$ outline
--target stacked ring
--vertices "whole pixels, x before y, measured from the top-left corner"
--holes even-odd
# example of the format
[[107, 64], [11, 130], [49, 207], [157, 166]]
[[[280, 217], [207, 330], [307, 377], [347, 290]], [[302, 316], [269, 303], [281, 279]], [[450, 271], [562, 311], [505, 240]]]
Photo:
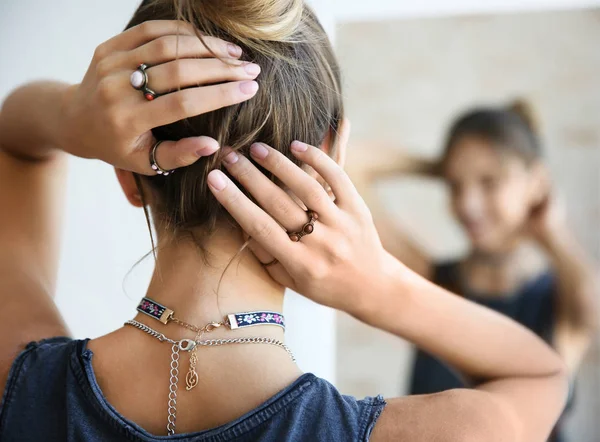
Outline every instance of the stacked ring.
[[138, 67], [130, 76], [130, 83], [134, 89], [142, 91], [146, 100], [151, 101], [155, 99], [159, 95], [148, 87], [148, 76], [146, 70], [148, 67], [146, 64], [142, 63]]
[[167, 170], [160, 167], [156, 160], [156, 151], [159, 146], [163, 141], [164, 140], [161, 140], [154, 144], [150, 151], [150, 157], [149, 159], [151, 168], [159, 175], [167, 176], [173, 173], [175, 171], [173, 170]]

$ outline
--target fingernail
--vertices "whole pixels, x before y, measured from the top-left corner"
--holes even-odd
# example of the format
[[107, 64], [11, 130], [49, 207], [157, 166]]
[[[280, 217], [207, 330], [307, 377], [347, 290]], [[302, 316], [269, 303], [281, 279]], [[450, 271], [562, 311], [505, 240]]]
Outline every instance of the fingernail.
[[293, 141], [291, 145], [291, 149], [294, 151], [299, 152], [304, 152], [308, 149], [308, 145], [305, 143], [298, 141]]
[[263, 144], [259, 143], [254, 143], [250, 148], [250, 152], [252, 156], [257, 158], [260, 159], [265, 159], [269, 152], [268, 150]]
[[209, 185], [213, 188], [218, 191], [222, 191], [226, 187], [227, 183], [224, 175], [221, 171], [217, 170], [212, 170], [208, 175], [207, 180]]
[[248, 81], [240, 83], [240, 88], [241, 92], [247, 95], [253, 95], [257, 92], [258, 88], [258, 83], [255, 81]]
[[219, 150], [219, 145], [217, 141], [211, 138], [205, 137], [197, 137], [197, 142], [201, 143], [202, 146], [197, 149], [195, 153], [197, 157], [209, 156], [213, 154]]
[[233, 57], [238, 57], [242, 55], [242, 51], [241, 47], [238, 46], [230, 43], [229, 45], [228, 43], [228, 53]]
[[210, 155], [216, 151], [212, 148], [208, 146], [205, 146], [199, 149], [195, 152], [196, 156], [201, 157]]
[[260, 73], [261, 69], [259, 65], [253, 63], [249, 63], [244, 66], [246, 73], [252, 76], [256, 76]]
[[235, 164], [239, 159], [239, 155], [238, 157], [237, 153], [232, 151], [224, 157], [224, 162], [230, 165]]

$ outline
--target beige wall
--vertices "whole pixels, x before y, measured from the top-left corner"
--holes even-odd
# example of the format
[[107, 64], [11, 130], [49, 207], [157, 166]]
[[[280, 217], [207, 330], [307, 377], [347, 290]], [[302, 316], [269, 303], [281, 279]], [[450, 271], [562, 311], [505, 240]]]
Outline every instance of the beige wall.
[[[597, 259], [600, 255], [600, 10], [570, 12], [537, 13], [345, 24], [339, 28], [337, 44], [345, 79], [346, 97], [355, 139], [383, 139], [395, 146], [432, 156], [438, 154], [449, 121], [459, 112], [475, 104], [502, 103], [516, 96], [527, 97], [538, 110], [547, 157], [555, 181], [567, 204], [571, 225], [586, 248]], [[412, 353], [409, 346], [396, 338], [367, 327], [340, 313], [338, 328], [338, 384], [343, 392], [360, 396], [381, 393], [390, 397], [403, 393]], [[387, 183], [381, 190], [397, 220], [434, 256], [440, 258], [459, 254], [465, 247], [464, 240], [447, 213], [444, 190], [441, 184], [404, 180]], [[570, 424], [574, 441], [589, 442], [600, 440], [600, 430], [596, 421], [600, 413], [600, 355], [597, 348], [590, 355], [582, 371], [578, 405]]]

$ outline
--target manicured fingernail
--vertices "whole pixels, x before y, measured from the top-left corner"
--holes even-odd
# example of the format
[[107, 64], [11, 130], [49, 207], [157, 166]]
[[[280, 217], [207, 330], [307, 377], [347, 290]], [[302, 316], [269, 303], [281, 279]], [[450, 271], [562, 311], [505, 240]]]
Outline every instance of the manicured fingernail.
[[209, 185], [213, 188], [218, 191], [222, 191], [226, 187], [227, 183], [225, 176], [221, 171], [217, 170], [212, 170], [208, 175], [207, 179]]
[[224, 157], [224, 162], [230, 165], [235, 164], [239, 159], [239, 155], [238, 157], [237, 153], [232, 151]]
[[298, 141], [293, 141], [291, 145], [291, 149], [294, 151], [299, 152], [304, 152], [308, 149], [308, 145], [305, 143]]
[[[217, 141], [211, 138], [207, 137], [197, 137], [196, 141], [202, 145], [195, 152], [196, 156], [200, 157], [209, 156], [213, 154], [219, 150], [219, 145]], [[189, 140], [191, 141], [194, 139], [192, 138]]]
[[238, 57], [242, 55], [242, 51], [241, 47], [238, 46], [233, 44], [228, 44], [228, 50], [229, 54], [233, 57]]
[[254, 143], [250, 148], [250, 152], [252, 156], [257, 158], [260, 159], [264, 159], [268, 155], [269, 151], [263, 144], [259, 143]]
[[260, 73], [261, 69], [259, 65], [253, 63], [249, 63], [244, 66], [246, 73], [252, 76], [256, 76]]
[[208, 156], [214, 153], [217, 149], [215, 149], [211, 146], [205, 146], [195, 151], [196, 156], [201, 157]]
[[248, 81], [240, 83], [240, 88], [241, 92], [247, 95], [253, 95], [257, 92], [258, 88], [258, 83], [255, 81]]

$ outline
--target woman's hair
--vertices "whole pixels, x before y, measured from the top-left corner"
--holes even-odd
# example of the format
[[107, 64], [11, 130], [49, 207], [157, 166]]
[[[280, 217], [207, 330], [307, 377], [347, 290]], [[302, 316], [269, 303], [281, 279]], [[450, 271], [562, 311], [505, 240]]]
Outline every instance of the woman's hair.
[[[257, 81], [260, 87], [256, 95], [246, 102], [153, 129], [154, 136], [159, 140], [177, 140], [182, 138], [203, 135], [215, 138], [221, 146], [227, 146], [246, 155], [251, 144], [258, 141], [268, 144], [278, 150], [298, 164], [290, 152], [291, 141], [300, 140], [319, 147], [328, 134], [334, 146], [337, 127], [343, 116], [343, 108], [339, 67], [326, 34], [312, 10], [301, 0], [145, 0], [135, 13], [127, 28], [149, 20], [168, 19], [182, 19], [194, 25], [201, 40], [203, 36], [217, 37], [240, 46], [243, 50], [242, 60], [256, 62], [262, 69]], [[203, 232], [211, 232], [221, 221], [233, 222], [208, 189], [207, 176], [212, 169], [221, 168], [222, 153], [198, 160], [191, 166], [180, 169], [170, 176], [136, 177], [139, 188], [142, 180], [150, 185], [154, 203], [152, 208], [154, 220], [171, 233], [189, 233], [198, 242], [192, 231], [200, 227]]]
[[498, 108], [477, 108], [459, 116], [450, 128], [443, 155], [445, 161], [454, 147], [462, 140], [467, 137], [475, 137], [489, 142], [492, 147], [503, 152], [517, 154], [526, 164], [530, 164], [541, 158], [542, 154], [541, 144], [537, 134], [538, 126], [536, 119], [529, 104], [523, 100], [516, 100], [510, 106]]

